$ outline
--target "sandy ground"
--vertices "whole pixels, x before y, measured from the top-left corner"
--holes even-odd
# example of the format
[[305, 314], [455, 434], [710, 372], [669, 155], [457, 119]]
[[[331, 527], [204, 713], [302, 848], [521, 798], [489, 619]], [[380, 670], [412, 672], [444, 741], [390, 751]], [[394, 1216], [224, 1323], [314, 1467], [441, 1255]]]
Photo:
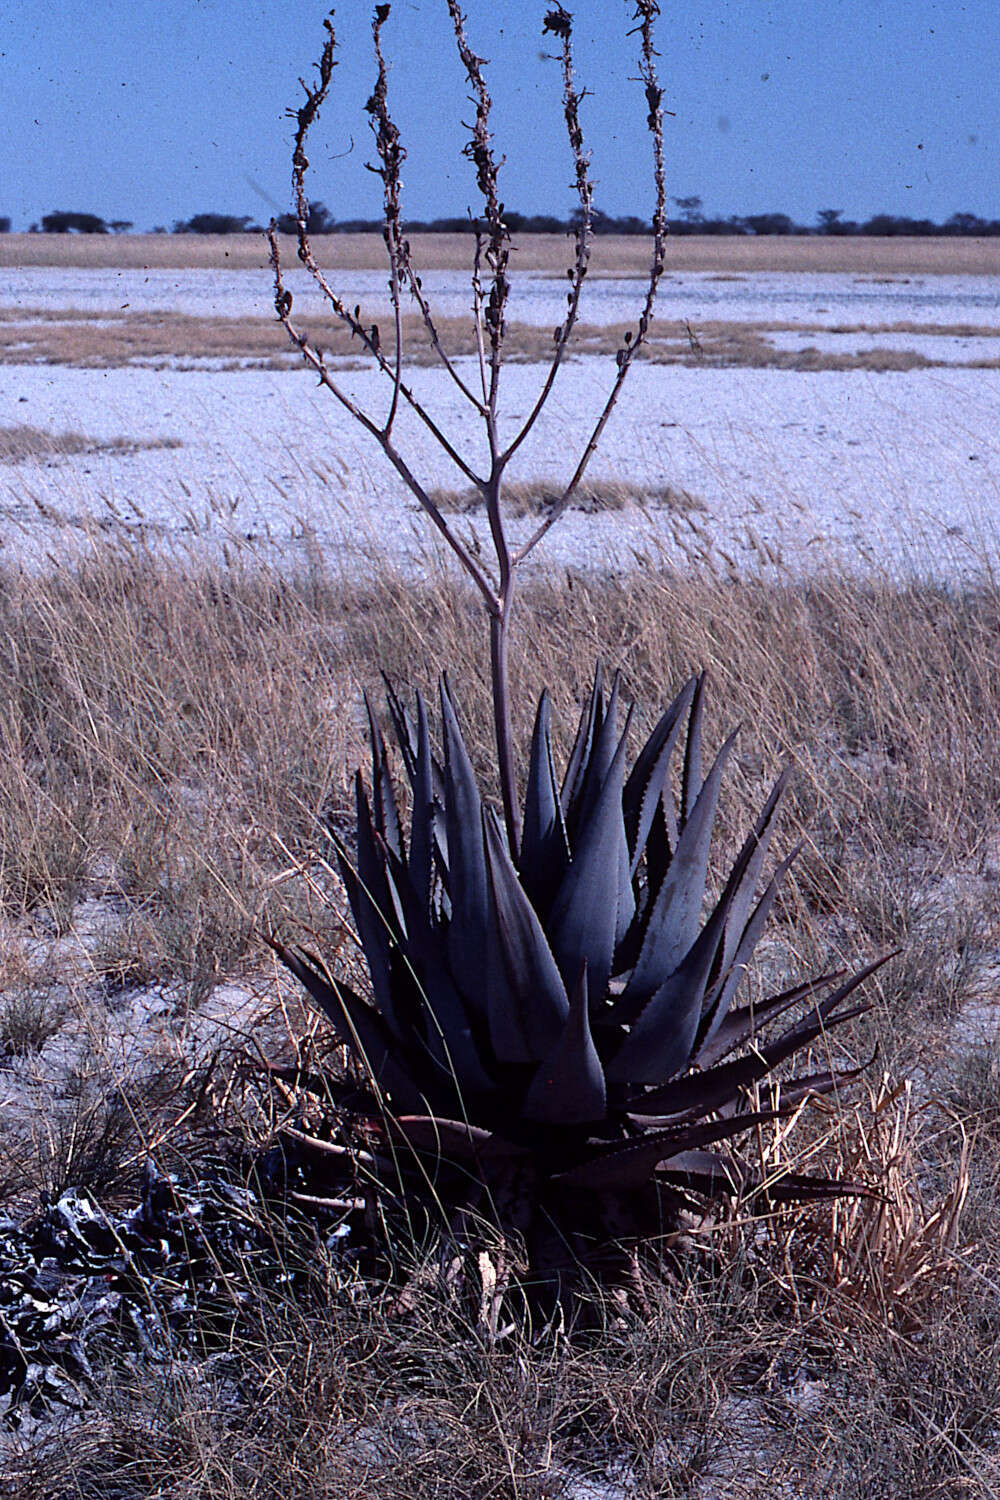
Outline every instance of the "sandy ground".
[[[687, 509], [567, 515], [535, 555], [542, 565], [627, 567], [638, 553], [682, 558], [710, 551], [721, 568], [782, 565], [796, 570], [831, 561], [909, 571], [964, 571], [994, 557], [1000, 534], [1000, 370], [955, 368], [884, 372], [639, 366], [633, 372], [592, 463], [592, 476], [672, 487], [694, 498]], [[0, 367], [0, 423], [102, 441], [177, 442], [182, 446], [135, 452], [85, 452], [0, 464], [0, 541], [7, 557], [43, 557], [57, 532], [141, 535], [146, 540], [223, 540], [295, 555], [305, 542], [352, 566], [385, 547], [402, 562], [424, 557], [430, 534], [414, 502], [375, 444], [305, 370], [80, 369], [37, 364]], [[917, 348], [960, 363], [1000, 352], [1000, 276], [781, 275], [768, 271], [745, 276], [670, 275], [659, 302], [661, 320], [788, 323], [774, 338], [788, 347]], [[63, 268], [0, 271], [0, 309], [61, 311], [199, 313], [236, 319], [268, 314], [271, 288], [264, 270]], [[584, 357], [565, 366], [548, 408], [510, 470], [514, 478], [567, 478], [601, 410], [614, 371], [611, 359]], [[484, 440], [473, 413], [443, 370], [415, 369], [412, 386], [473, 466], [485, 464]], [[466, 482], [411, 413], [400, 413], [396, 443], [425, 487], [463, 488]], [[563, 316], [565, 283], [530, 275], [517, 282], [510, 316], [545, 327]], [[590, 285], [581, 317], [594, 325], [636, 314], [636, 282], [608, 279]], [[533, 404], [543, 376], [538, 366], [510, 365], [503, 374], [502, 431], [510, 436]], [[467, 310], [469, 286], [453, 272], [435, 272], [425, 284], [443, 315]], [[346, 387], [373, 413], [385, 413], [388, 395], [374, 371], [344, 371]], [[343, 276], [343, 294], [376, 307], [385, 283], [379, 272], [357, 271]], [[487, 539], [481, 520], [463, 518], [456, 524]], [[292, 279], [298, 305], [310, 306], [300, 275]], [[909, 332], [839, 332], [901, 325]]]
[[[955, 275], [876, 276], [872, 274], [758, 273], [743, 275], [671, 272], [663, 280], [657, 309], [659, 321], [806, 322], [825, 326], [910, 324], [967, 325], [1000, 329], [1000, 273], [974, 277]], [[269, 316], [273, 308], [271, 273], [262, 268], [233, 272], [204, 268], [159, 269], [24, 267], [0, 269], [0, 309], [55, 311], [71, 308], [97, 315], [128, 310], [137, 313], [159, 311], [235, 318]], [[565, 281], [527, 274], [514, 279], [508, 317], [544, 328], [560, 322], [565, 312]], [[608, 324], [635, 320], [642, 299], [643, 285], [635, 279], [609, 277], [589, 283], [580, 309], [583, 324]], [[388, 305], [386, 277], [382, 271], [350, 270], [336, 275], [336, 286], [349, 305], [359, 302], [374, 314], [383, 317]], [[450, 271], [428, 271], [422, 283], [437, 312], [444, 317], [468, 316], [471, 300], [467, 279]], [[318, 314], [324, 311], [323, 298], [306, 272], [290, 266], [286, 279], [299, 310]]]
[[[1000, 543], [1000, 372], [967, 370], [882, 373], [640, 367], [634, 371], [593, 462], [593, 475], [669, 485], [688, 492], [706, 508], [682, 514], [658, 510], [567, 516], [536, 555], [546, 565], [627, 566], [635, 551], [700, 552], [709, 539], [723, 566], [779, 561], [791, 568], [807, 567], [818, 547], [834, 548], [846, 562], [917, 571], [970, 568]], [[0, 369], [0, 409], [9, 420], [57, 433], [75, 431], [96, 439], [179, 440], [182, 447], [124, 454], [92, 453], [0, 466], [0, 538], [8, 557], [43, 554], [55, 531], [97, 524], [105, 533], [140, 531], [146, 538], [224, 539], [294, 550], [307, 537], [343, 561], [363, 559], [385, 544], [400, 560], [422, 556], [428, 532], [400, 480], [365, 433], [302, 371], [190, 372], [17, 366]], [[564, 477], [586, 438], [609, 386], [609, 361], [591, 358], [566, 367], [548, 410], [519, 455], [514, 477]], [[442, 371], [415, 370], [414, 386], [475, 465], [486, 457], [472, 414]], [[413, 417], [403, 413], [397, 440], [425, 485], [460, 488], [465, 482]], [[536, 367], [509, 367], [504, 384], [505, 432], [528, 411], [541, 379]], [[387, 399], [371, 372], [348, 372], [344, 381], [377, 412]]]

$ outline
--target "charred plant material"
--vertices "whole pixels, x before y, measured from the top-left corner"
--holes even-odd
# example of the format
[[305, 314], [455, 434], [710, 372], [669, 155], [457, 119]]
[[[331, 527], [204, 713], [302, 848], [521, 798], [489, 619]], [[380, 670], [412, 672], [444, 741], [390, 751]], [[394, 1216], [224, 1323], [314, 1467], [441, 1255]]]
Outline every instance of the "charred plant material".
[[[333, 80], [336, 44], [332, 15], [326, 20], [327, 35], [314, 82], [302, 81], [305, 103], [288, 113], [296, 121], [292, 173], [299, 258], [319, 288], [334, 317], [344, 324], [388, 380], [389, 404], [384, 418], [365, 410], [343, 389], [322, 351], [294, 321], [292, 297], [284, 282], [276, 225], [271, 223], [270, 241], [277, 316], [319, 380], [376, 441], [481, 594], [490, 621], [492, 686], [499, 781], [507, 843], [516, 855], [521, 837], [511, 725], [508, 644], [518, 567], [567, 508], [598, 445], [632, 363], [647, 336], [664, 263], [666, 219], [662, 96], [656, 73], [653, 28], [658, 6], [643, 0], [635, 8], [640, 73], [652, 141], [655, 206], [652, 222], [652, 261], [646, 294], [635, 331], [617, 353], [617, 372], [608, 398], [571, 478], [547, 517], [519, 548], [512, 548], [506, 531], [502, 504], [505, 471], [546, 405], [576, 323], [592, 238], [593, 186], [581, 119], [585, 91], [578, 86], [574, 70], [572, 15], [559, 4], [549, 8], [542, 29], [559, 43], [565, 120], [579, 208], [572, 265], [567, 270], [566, 316], [554, 333], [552, 357], [533, 407], [512, 440], [501, 442], [499, 420], [511, 245], [499, 186], [503, 159], [497, 155], [491, 130], [492, 103], [483, 60], [472, 48], [458, 0], [446, 0], [459, 56], [467, 78], [474, 114], [463, 153], [472, 163], [484, 210], [476, 228], [471, 278], [479, 379], [468, 381], [445, 348], [402, 230], [401, 168], [406, 154], [390, 109], [383, 32], [392, 10], [388, 3], [376, 6], [372, 26], [377, 79], [367, 106], [378, 161], [370, 164], [383, 186], [383, 235], [389, 262], [394, 335], [389, 342], [359, 306], [346, 305], [315, 260], [308, 231], [307, 140]], [[395, 444], [393, 430], [401, 402], [414, 412], [462, 475], [483, 497], [495, 558], [492, 570], [460, 537]], [[415, 300], [437, 358], [483, 423], [490, 462], [479, 472], [457, 449], [404, 378], [405, 356], [402, 317], [403, 295]]]
[[[697, 1199], [730, 1195], [773, 1203], [857, 1191], [841, 1181], [785, 1173], [764, 1178], [733, 1146], [749, 1130], [797, 1109], [807, 1095], [827, 1093], [858, 1070], [825, 1064], [774, 1083], [775, 1070], [869, 1007], [851, 997], [876, 964], [850, 977], [828, 972], [761, 1001], [736, 1004], [738, 991], [792, 858], [761, 880], [788, 773], [781, 774], [714, 902], [704, 915], [712, 834], [721, 782], [736, 737], [728, 739], [705, 774], [702, 765], [703, 678], [691, 679], [664, 714], [626, 776], [628, 719], [620, 725], [618, 679], [606, 698], [599, 670], [561, 784], [554, 768], [548, 694], [538, 704], [518, 851], [479, 791], [447, 683], [440, 685], [443, 759], [432, 750], [426, 705], [418, 694], [413, 718], [390, 688], [389, 710], [413, 805], [407, 838], [381, 732], [370, 709], [372, 757], [370, 789], [358, 773], [356, 854], [337, 841], [339, 863], [372, 982], [366, 999], [329, 973], [319, 959], [273, 941], [276, 951], [327, 1015], [352, 1056], [357, 1087], [349, 1114], [375, 1155], [361, 1191], [426, 1200], [429, 1183], [456, 1243], [469, 1244], [476, 1215], [525, 1247], [529, 1275], [562, 1278], [574, 1264], [600, 1265], [616, 1243], [668, 1234]], [[671, 792], [670, 765], [683, 741], [678, 798]], [[809, 1010], [790, 1024], [775, 1024], [805, 1002]]]

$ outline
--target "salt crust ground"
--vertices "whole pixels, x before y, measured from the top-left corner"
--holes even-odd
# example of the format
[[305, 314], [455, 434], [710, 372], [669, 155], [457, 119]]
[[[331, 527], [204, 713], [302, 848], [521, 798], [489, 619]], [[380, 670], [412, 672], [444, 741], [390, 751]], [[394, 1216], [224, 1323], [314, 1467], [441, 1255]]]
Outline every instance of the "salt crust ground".
[[[846, 322], [879, 325], [897, 322], [929, 322], [1000, 327], [1000, 277], [949, 275], [904, 276], [758, 272], [742, 274], [668, 273], [662, 282], [657, 316], [664, 321], [806, 321], [834, 325]], [[273, 293], [270, 272], [263, 270], [226, 271], [202, 269], [91, 269], [30, 266], [0, 269], [0, 308], [57, 310], [70, 308], [90, 313], [163, 311], [202, 316], [236, 317], [267, 316], [271, 313]], [[509, 318], [545, 327], [560, 322], [565, 313], [566, 281], [537, 275], [514, 276]], [[603, 325], [636, 317], [644, 286], [639, 278], [589, 280], [581, 308], [581, 322]], [[381, 312], [388, 304], [385, 274], [379, 271], [336, 272], [335, 245], [330, 263], [331, 281], [350, 306], [359, 300], [366, 311]], [[424, 290], [441, 316], [467, 316], [472, 301], [467, 277], [457, 272], [428, 270], [422, 277]], [[298, 306], [313, 314], [323, 311], [323, 300], [307, 273], [290, 265], [285, 278]]]
[[[701, 553], [710, 535], [724, 567], [780, 563], [805, 569], [825, 545], [846, 560], [905, 570], [966, 570], [981, 552], [993, 553], [1000, 488], [1000, 373], [994, 371], [834, 372], [641, 368], [635, 371], [592, 466], [594, 475], [669, 484], [699, 497], [708, 508], [685, 519], [662, 513], [567, 517], [538, 556], [545, 565], [627, 566], [636, 552]], [[90, 371], [34, 366], [0, 369], [2, 420], [96, 437], [179, 438], [184, 448], [123, 457], [84, 455], [55, 463], [6, 466], [0, 476], [0, 539], [12, 556], [45, 552], [55, 528], [97, 525], [111, 533], [139, 529], [145, 538], [222, 539], [293, 549], [304, 533], [348, 564], [385, 543], [401, 561], [422, 556], [428, 539], [401, 484], [367, 438], [304, 371]], [[663, 319], [883, 324], [901, 321], [1000, 328], [1000, 279], [985, 277], [883, 277], [756, 274], [737, 278], [690, 275], [667, 278], [659, 305]], [[264, 272], [138, 271], [26, 268], [0, 272], [0, 306], [182, 312], [239, 317], [268, 313], [271, 288]], [[567, 366], [545, 418], [522, 451], [518, 474], [564, 476], [599, 410], [610, 376], [610, 362], [593, 358]], [[447, 431], [461, 434], [463, 452], [482, 461], [482, 438], [445, 374], [417, 369], [412, 379]], [[516, 283], [512, 316], [544, 325], [562, 317], [564, 290], [558, 281], [530, 276]], [[464, 483], [422, 429], [403, 421], [399, 444], [427, 486]], [[634, 315], [642, 286], [635, 281], [597, 281], [589, 287], [584, 319], [601, 324]], [[505, 420], [509, 431], [530, 407], [541, 377], [538, 369], [515, 365], [505, 372]], [[430, 272], [424, 284], [446, 314], [466, 311], [469, 287], [456, 273]], [[376, 306], [386, 283], [378, 271], [345, 274], [343, 293]], [[902, 341], [933, 344], [939, 357], [975, 357], [976, 347], [914, 335]], [[376, 377], [356, 371], [345, 377], [354, 391], [381, 408]], [[782, 341], [839, 342], [844, 335], [788, 335]], [[309, 305], [302, 273], [291, 272], [290, 283]]]
[[[890, 373], [664, 368], [636, 368], [592, 464], [594, 476], [667, 484], [700, 498], [708, 509], [682, 517], [659, 510], [567, 516], [536, 555], [545, 566], [629, 566], [636, 554], [700, 552], [709, 536], [721, 566], [755, 567], [776, 561], [795, 571], [835, 560], [896, 571], [964, 573], [997, 551], [1000, 529], [1000, 372], [967, 370]], [[110, 534], [138, 532], [149, 541], [231, 540], [281, 550], [292, 559], [305, 534], [348, 566], [385, 547], [403, 563], [423, 556], [429, 533], [412, 500], [373, 443], [305, 371], [186, 372], [32, 366], [0, 368], [0, 409], [7, 419], [54, 432], [76, 431], [97, 439], [180, 439], [182, 447], [130, 455], [86, 454], [51, 462], [5, 465], [0, 472], [0, 539], [8, 558], [44, 555], [58, 530], [96, 525]], [[608, 390], [610, 361], [593, 358], [566, 366], [548, 410], [519, 456], [516, 477], [566, 477]], [[481, 433], [445, 373], [424, 368], [413, 373], [413, 385], [472, 461], [484, 461]], [[464, 481], [417, 422], [403, 414], [398, 444], [426, 485], [464, 487]], [[541, 378], [536, 367], [512, 366], [504, 374], [505, 431], [529, 410]], [[349, 388], [381, 412], [387, 399], [372, 373], [346, 372]]]
[[[700, 554], [710, 538], [719, 566], [744, 568], [778, 563], [796, 571], [831, 562], [906, 571], [963, 573], [994, 554], [1000, 532], [1000, 371], [939, 369], [883, 373], [641, 367], [635, 369], [592, 465], [594, 476], [671, 485], [704, 501], [705, 511], [569, 515], [536, 555], [543, 566], [630, 566], [636, 554]], [[178, 541], [228, 539], [293, 555], [304, 536], [349, 566], [386, 545], [401, 563], [425, 557], [428, 533], [408, 494], [372, 442], [305, 371], [223, 371], [77, 370], [52, 365], [0, 368], [0, 420], [102, 439], [180, 439], [181, 449], [122, 456], [88, 454], [0, 469], [0, 538], [8, 557], [44, 555], [56, 529], [88, 527]], [[898, 277], [757, 273], [743, 277], [669, 276], [658, 304], [661, 318], [883, 325], [895, 322], [1000, 327], [1000, 278], [949, 276]], [[237, 317], [268, 314], [271, 288], [265, 271], [22, 269], [0, 271], [0, 307], [163, 310]], [[589, 358], [567, 365], [543, 419], [520, 453], [514, 477], [565, 477], [600, 409], [614, 368], [608, 359]], [[486, 458], [474, 418], [443, 371], [418, 368], [412, 384], [472, 461]], [[397, 442], [426, 486], [464, 487], [465, 482], [418, 423], [402, 419]], [[527, 277], [516, 283], [511, 316], [544, 325], [562, 318], [565, 287], [551, 278]], [[583, 319], [600, 324], [635, 315], [642, 283], [603, 280], [588, 286]], [[503, 414], [508, 433], [531, 407], [542, 377], [538, 367], [510, 366], [504, 375]], [[446, 314], [468, 310], [469, 286], [456, 272], [429, 272], [424, 284]], [[381, 272], [352, 272], [338, 281], [350, 301], [384, 294]], [[376, 412], [385, 410], [386, 395], [374, 373], [353, 371], [344, 380]], [[979, 349], [943, 350], [954, 341], [913, 334], [902, 340], [971, 358]], [[841, 334], [788, 334], [786, 341], [841, 341]], [[306, 303], [303, 273], [292, 271], [289, 282]]]

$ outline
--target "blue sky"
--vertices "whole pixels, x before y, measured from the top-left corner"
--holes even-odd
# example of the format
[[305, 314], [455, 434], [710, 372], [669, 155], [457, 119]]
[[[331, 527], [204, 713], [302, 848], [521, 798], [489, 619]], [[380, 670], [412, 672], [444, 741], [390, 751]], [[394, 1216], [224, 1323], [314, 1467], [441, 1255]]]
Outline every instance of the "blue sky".
[[[701, 195], [707, 210], [721, 214], [784, 211], [807, 223], [825, 206], [862, 219], [882, 210], [941, 219], [957, 209], [1000, 218], [1000, 4], [982, 0], [664, 0], [658, 41], [668, 107], [667, 152], [671, 195]], [[142, 230], [207, 210], [266, 217], [289, 206], [289, 125], [283, 114], [321, 46], [324, 5], [298, 0], [0, 0], [0, 100], [5, 136], [0, 208], [20, 229], [56, 207], [131, 220]], [[570, 163], [560, 131], [559, 76], [541, 32], [545, 0], [466, 1], [470, 40], [490, 61], [498, 140], [507, 157], [502, 193], [509, 208], [565, 214], [572, 205]], [[469, 113], [442, 0], [396, 0], [385, 34], [392, 60], [391, 98], [410, 150], [404, 177], [406, 211], [415, 218], [463, 212], [476, 202], [471, 169], [458, 153]], [[584, 112], [600, 208], [615, 215], [650, 210], [648, 159], [627, 0], [566, 0], [576, 16], [580, 80], [592, 91]], [[342, 45], [332, 96], [312, 149], [311, 191], [340, 219], [377, 213], [378, 183], [363, 168], [371, 153], [363, 106], [373, 79], [368, 33], [371, 5], [346, 0], [334, 18]]]

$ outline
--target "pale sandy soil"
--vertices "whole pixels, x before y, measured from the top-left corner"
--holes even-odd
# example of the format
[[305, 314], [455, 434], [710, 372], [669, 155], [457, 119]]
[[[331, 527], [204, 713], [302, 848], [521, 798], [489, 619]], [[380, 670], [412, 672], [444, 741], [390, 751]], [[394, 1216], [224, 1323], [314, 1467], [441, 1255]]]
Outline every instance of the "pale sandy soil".
[[[812, 271], [791, 275], [763, 271], [722, 279], [708, 272], [669, 273], [662, 283], [655, 322], [805, 323], [830, 327], [906, 324], [1000, 328], [1000, 267], [992, 274], [975, 277], [947, 274], [878, 278], [866, 275]], [[273, 311], [272, 278], [264, 267], [236, 272], [207, 267], [149, 268], [0, 267], [0, 307], [23, 320], [38, 311], [50, 318], [65, 310], [97, 317], [108, 314], [164, 312], [191, 316], [239, 319], [269, 317]], [[565, 282], [539, 275], [527, 275], [513, 281], [509, 319], [548, 329], [565, 316]], [[589, 285], [581, 309], [581, 323], [602, 326], [636, 319], [642, 288], [628, 278], [608, 277]], [[389, 305], [382, 271], [350, 269], [336, 278], [339, 292], [350, 305], [361, 301], [366, 315], [385, 316]], [[430, 271], [422, 281], [439, 317], [468, 317], [471, 301], [467, 280], [453, 271]], [[314, 315], [324, 311], [323, 298], [306, 272], [291, 267], [286, 278], [297, 308]]]
[[[638, 552], [682, 557], [710, 549], [719, 567], [808, 566], [831, 551], [850, 565], [963, 570], [994, 556], [1000, 509], [1000, 374], [996, 370], [822, 371], [642, 365], [634, 371], [593, 462], [592, 475], [684, 490], [704, 506], [682, 514], [657, 509], [568, 516], [537, 555], [541, 565], [627, 566]], [[4, 464], [0, 474], [0, 539], [10, 555], [42, 555], [56, 530], [240, 541], [244, 545], [297, 549], [315, 541], [346, 563], [364, 559], [379, 538], [388, 539], [401, 560], [422, 558], [429, 538], [413, 502], [374, 444], [304, 370], [81, 369], [35, 364], [0, 368], [2, 424], [92, 439], [89, 449]], [[757, 273], [736, 279], [672, 274], [663, 288], [659, 316], [692, 326], [772, 326], [776, 346], [915, 349], [964, 363], [1000, 348], [1000, 277]], [[92, 269], [64, 267], [0, 271], [0, 305], [15, 318], [38, 306], [47, 313], [207, 315], [230, 323], [269, 313], [270, 284], [266, 271]], [[549, 408], [519, 456], [514, 478], [565, 478], [600, 410], [614, 365], [609, 358], [583, 357], [564, 367]], [[415, 369], [413, 386], [474, 464], [486, 458], [474, 415], [439, 368]], [[465, 483], [421, 426], [403, 414], [396, 437], [426, 486], [459, 488]], [[528, 276], [516, 284], [511, 316], [543, 328], [559, 317], [564, 291], [549, 278]], [[591, 325], [611, 325], [636, 311], [636, 284], [610, 278], [590, 288], [583, 316]], [[508, 434], [531, 407], [543, 376], [538, 366], [519, 364], [505, 371], [501, 415]], [[467, 311], [468, 285], [452, 272], [437, 272], [426, 283], [445, 316]], [[347, 386], [377, 413], [387, 400], [374, 372], [344, 372]], [[344, 294], [367, 301], [385, 290], [380, 274], [359, 270], [343, 278]], [[119, 442], [181, 444], [130, 453]]]
[[[710, 548], [720, 567], [780, 563], [795, 570], [831, 561], [894, 570], [965, 571], [997, 555], [1000, 512], [1000, 373], [966, 370], [896, 373], [709, 370], [644, 366], [635, 370], [593, 462], [593, 476], [671, 486], [696, 496], [706, 508], [680, 517], [671, 511], [634, 509], [596, 516], [569, 514], [536, 555], [544, 566], [628, 566], [637, 552], [682, 557]], [[0, 370], [0, 403], [16, 422], [56, 433], [75, 431], [102, 443], [118, 438], [182, 444], [125, 454], [110, 450], [4, 465], [0, 471], [0, 534], [8, 555], [43, 555], [55, 532], [67, 528], [188, 540], [196, 536], [296, 551], [306, 539], [348, 564], [363, 561], [379, 539], [388, 540], [401, 561], [423, 557], [429, 534], [404, 486], [365, 433], [302, 371], [190, 372], [9, 366]], [[519, 456], [515, 477], [565, 478], [609, 387], [608, 360], [586, 359], [565, 368], [549, 408]], [[484, 462], [481, 433], [442, 371], [415, 370], [413, 383], [474, 463]], [[424, 484], [452, 488], [465, 483], [424, 430], [404, 414], [398, 437]], [[509, 367], [504, 386], [505, 432], [528, 411], [541, 379], [535, 366]], [[351, 389], [379, 412], [386, 398], [370, 371], [346, 373]], [[482, 520], [463, 517], [461, 524], [485, 537]]]

